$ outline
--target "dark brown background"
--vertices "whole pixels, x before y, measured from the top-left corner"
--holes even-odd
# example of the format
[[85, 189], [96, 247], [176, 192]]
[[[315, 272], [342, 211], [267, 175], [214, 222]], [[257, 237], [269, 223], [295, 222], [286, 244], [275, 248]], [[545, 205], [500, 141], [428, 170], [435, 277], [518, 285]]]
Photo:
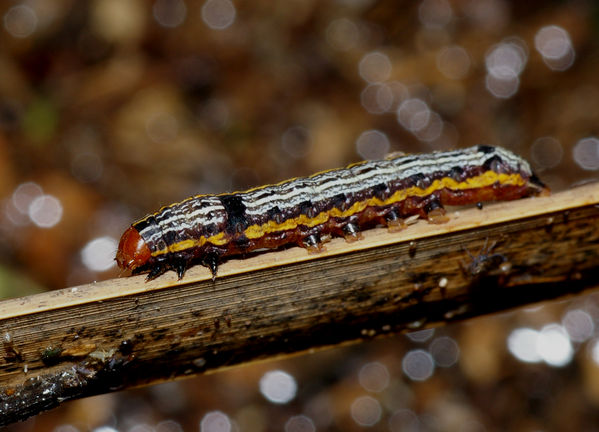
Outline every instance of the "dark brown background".
[[[366, 137], [386, 137], [391, 151], [415, 152], [462, 147], [483, 143], [508, 147], [531, 161], [541, 177], [556, 191], [598, 175], [580, 164], [596, 162], [599, 130], [599, 7], [593, 1], [509, 2], [504, 0], [400, 1], [340, 0], [336, 1], [234, 2], [235, 20], [223, 30], [209, 28], [212, 11], [232, 4], [216, 0], [209, 2], [99, 0], [91, 2], [51, 0], [42, 2], [5, 2], [0, 8], [3, 25], [0, 38], [0, 296], [15, 296], [119, 276], [116, 267], [97, 272], [83, 264], [81, 250], [98, 237], [113, 243], [133, 220], [192, 194], [236, 190], [338, 166], [369, 156], [356, 146], [363, 132], [377, 130]], [[49, 430], [68, 424], [83, 431], [107, 424], [121, 430], [170, 430], [172, 420], [185, 430], [196, 430], [207, 411], [221, 410], [239, 431], [283, 430], [291, 417], [303, 414], [310, 418], [317, 430], [363, 430], [352, 417], [350, 408], [355, 399], [367, 394], [380, 402], [381, 417], [369, 430], [592, 430], [599, 420], [599, 367], [591, 357], [596, 332], [573, 344], [574, 359], [562, 368], [521, 362], [508, 351], [506, 340], [513, 329], [559, 323], [573, 310], [593, 324], [599, 319], [598, 302], [592, 295], [563, 304], [546, 305], [534, 312], [520, 311], [439, 330], [420, 344], [401, 337], [149, 388], [78, 401], [12, 428], [16, 431]], [[414, 383], [402, 370], [402, 358], [413, 349], [430, 350], [430, 344], [438, 337], [449, 336], [460, 346], [459, 362], [450, 368], [438, 367], [429, 380]], [[62, 219], [52, 228], [40, 228], [14, 206], [15, 191], [29, 181], [61, 202]], [[522, 57], [517, 89], [510, 97], [496, 97], [488, 90], [489, 56], [496, 47], [515, 47]], [[259, 393], [258, 382], [265, 372], [280, 367], [293, 375], [298, 385], [298, 395], [287, 405], [273, 405]], [[570, 37], [573, 63], [544, 59], [534, 42], [545, 26], [557, 26]], [[398, 121], [397, 110], [404, 101], [418, 99], [433, 112], [428, 129], [414, 133]], [[371, 361], [385, 365], [390, 381], [383, 392], [370, 392], [358, 383], [359, 370]], [[581, 159], [574, 150], [585, 138], [591, 152]], [[403, 418], [415, 419], [418, 429], [397, 423]], [[367, 69], [372, 59], [383, 59], [382, 66]], [[365, 78], [383, 80], [369, 86]], [[438, 135], [433, 127], [443, 125]]]

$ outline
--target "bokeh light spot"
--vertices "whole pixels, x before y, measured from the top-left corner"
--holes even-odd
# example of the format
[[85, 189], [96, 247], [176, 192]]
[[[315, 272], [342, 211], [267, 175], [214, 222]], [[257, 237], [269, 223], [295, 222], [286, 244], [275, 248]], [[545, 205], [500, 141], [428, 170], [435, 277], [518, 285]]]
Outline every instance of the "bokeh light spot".
[[575, 57], [575, 52], [569, 35], [566, 30], [561, 27], [554, 25], [542, 27], [537, 33], [534, 40], [535, 47], [542, 57], [546, 65], [552, 70], [561, 71], [568, 69], [573, 64]]
[[42, 195], [35, 198], [31, 203], [28, 210], [29, 216], [32, 222], [39, 227], [44, 228], [49, 228], [53, 227], [61, 221], [63, 213], [63, 208], [61, 202], [55, 197], [51, 195]]
[[485, 61], [486, 68], [488, 73], [499, 79], [511, 79], [512, 77], [520, 75], [526, 65], [527, 59], [526, 53], [522, 47], [512, 42], [505, 42], [494, 46], [486, 56]]
[[94, 432], [119, 432], [118, 430], [112, 427], [108, 426], [102, 426], [95, 428], [91, 431]]
[[385, 157], [385, 155], [389, 153], [390, 144], [386, 134], [378, 130], [369, 130], [363, 132], [356, 141], [356, 148], [357, 152], [363, 159], [372, 160], [381, 159]]
[[430, 329], [425, 329], [412, 332], [406, 333], [406, 335], [411, 341], [416, 342], [424, 342], [431, 338], [434, 334], [436, 329], [432, 328], [428, 328]]
[[400, 105], [397, 111], [397, 117], [399, 122], [405, 129], [414, 133], [423, 129], [428, 125], [431, 115], [431, 111], [428, 106], [423, 100], [416, 98], [411, 98], [403, 101]]
[[460, 352], [458, 344], [453, 338], [446, 336], [442, 336], [433, 340], [429, 348], [429, 351], [433, 357], [435, 364], [440, 367], [450, 367], [457, 363]]
[[414, 132], [414, 135], [420, 140], [426, 142], [432, 142], [438, 139], [441, 135], [443, 131], [444, 127], [444, 123], [441, 117], [438, 113], [430, 111], [430, 115], [429, 120], [425, 127], [421, 129]]
[[402, 368], [405, 374], [411, 379], [415, 381], [424, 381], [431, 377], [435, 367], [432, 355], [423, 349], [416, 349], [408, 352], [404, 357], [402, 361]]
[[75, 426], [71, 424], [63, 424], [55, 427], [52, 432], [79, 432], [80, 430]]
[[296, 382], [293, 376], [288, 373], [281, 370], [273, 370], [264, 374], [260, 380], [259, 386], [261, 392], [266, 399], [273, 403], [280, 404], [285, 404], [291, 401], [296, 396], [297, 388]]
[[369, 84], [361, 93], [360, 97], [362, 106], [370, 113], [375, 114], [382, 114], [389, 111], [392, 107], [395, 97], [391, 87], [382, 83], [376, 83], [374, 84]]
[[43, 195], [43, 191], [41, 187], [36, 183], [32, 182], [26, 182], [19, 185], [14, 191], [12, 195], [12, 201], [14, 206], [20, 213], [24, 214], [28, 214], [30, 205], [33, 200]]
[[567, 311], [562, 320], [562, 324], [567, 332], [571, 340], [577, 342], [584, 342], [593, 336], [594, 332], [594, 323], [592, 317], [586, 311], [579, 309]]
[[519, 76], [523, 70], [527, 62], [528, 55], [523, 43], [518, 43], [510, 41], [501, 43], [492, 47], [485, 57], [485, 63], [487, 71], [487, 75], [485, 80], [486, 86], [489, 92], [498, 98], [510, 98], [517, 92], [520, 84]]
[[165, 420], [158, 423], [155, 428], [156, 432], [183, 432], [183, 429], [181, 425], [177, 422], [173, 420]]
[[386, 54], [376, 51], [364, 55], [359, 64], [359, 74], [364, 80], [370, 83], [376, 83], [385, 81], [390, 77], [392, 66], [389, 58]]
[[541, 169], [547, 169], [555, 167], [561, 163], [564, 151], [562, 145], [556, 138], [549, 136], [545, 136], [535, 140], [531, 147], [531, 157], [533, 162]]
[[418, 417], [412, 410], [403, 408], [395, 411], [389, 418], [388, 422], [389, 430], [392, 432], [417, 432], [422, 430]]
[[386, 366], [379, 362], [376, 361], [365, 364], [360, 370], [358, 376], [360, 384], [365, 390], [378, 393], [386, 389], [389, 384], [390, 378], [389, 372]]
[[229, 0], [207, 0], [202, 7], [201, 12], [202, 18], [203, 20], [209, 28], [217, 30], [223, 30], [231, 26], [235, 20], [236, 14], [236, 9], [233, 3]]
[[224, 413], [220, 411], [213, 411], [205, 414], [200, 423], [200, 432], [230, 432], [232, 428], [231, 427], [231, 422], [228, 416]]
[[445, 47], [438, 53], [436, 61], [438, 70], [448, 78], [455, 80], [463, 79], [468, 74], [471, 64], [470, 57], [465, 49], [460, 46], [454, 45], [452, 46]]
[[528, 328], [518, 328], [513, 330], [508, 337], [507, 342], [508, 349], [518, 360], [529, 363], [539, 363], [542, 359], [538, 353], [536, 348], [539, 335], [538, 331]]
[[376, 424], [380, 421], [382, 414], [382, 408], [379, 402], [374, 398], [370, 396], [361, 396], [354, 400], [351, 405], [351, 415], [353, 419], [358, 425], [368, 427], [374, 426]]
[[511, 97], [516, 94], [519, 88], [520, 81], [518, 76], [514, 76], [510, 78], [500, 79], [493, 75], [488, 74], [485, 80], [485, 84], [488, 91], [494, 96], [501, 99], [507, 99]]
[[590, 354], [593, 361], [598, 365], [599, 365], [599, 338], [595, 338], [589, 345]]
[[11, 7], [4, 15], [4, 26], [7, 32], [12, 36], [16, 38], [26, 38], [35, 32], [38, 24], [38, 18], [36, 12], [28, 5], [21, 4]]
[[316, 428], [313, 421], [308, 417], [304, 415], [294, 416], [289, 418], [285, 425], [285, 432], [315, 432]]
[[573, 356], [573, 349], [567, 333], [561, 325], [555, 324], [549, 324], [540, 330], [536, 348], [539, 355], [548, 365], [559, 367], [564, 366], [570, 362]]
[[106, 236], [93, 239], [85, 245], [81, 252], [81, 259], [84, 265], [90, 270], [99, 272], [101, 271], [105, 271], [113, 267], [116, 263], [114, 259], [118, 244], [114, 238]]
[[582, 139], [577, 142], [573, 149], [573, 158], [578, 165], [585, 170], [599, 170], [599, 139], [595, 137], [588, 137]]
[[155, 432], [154, 428], [148, 424], [144, 423], [137, 423], [128, 429], [127, 432]]

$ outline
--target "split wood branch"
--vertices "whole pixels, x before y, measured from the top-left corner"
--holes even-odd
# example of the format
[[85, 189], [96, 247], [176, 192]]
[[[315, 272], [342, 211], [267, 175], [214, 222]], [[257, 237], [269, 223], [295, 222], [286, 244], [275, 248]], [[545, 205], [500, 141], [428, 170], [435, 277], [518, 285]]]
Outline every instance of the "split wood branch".
[[595, 287], [599, 278], [599, 184], [591, 184], [549, 196], [487, 205], [481, 210], [474, 208], [449, 210], [450, 222], [437, 226], [421, 221], [396, 234], [381, 228], [366, 231], [363, 240], [348, 244], [342, 239], [333, 240], [322, 254], [310, 255], [300, 248], [264, 253], [243, 259], [232, 259], [221, 265], [217, 281], [212, 281], [208, 270], [200, 266], [190, 269], [180, 282], [172, 272], [147, 283], [144, 276], [126, 277], [0, 302], [0, 426], [21, 420], [69, 400], [218, 369], [248, 362], [437, 325], [575, 293]]

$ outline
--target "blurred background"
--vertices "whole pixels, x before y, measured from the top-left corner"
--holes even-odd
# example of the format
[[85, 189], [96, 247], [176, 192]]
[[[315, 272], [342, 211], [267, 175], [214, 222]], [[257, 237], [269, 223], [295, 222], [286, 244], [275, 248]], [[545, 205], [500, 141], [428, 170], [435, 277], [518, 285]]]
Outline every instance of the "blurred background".
[[[2, 2], [0, 38], [0, 297], [15, 297], [120, 276], [113, 260], [119, 236], [134, 219], [193, 194], [233, 191], [395, 152], [424, 152], [486, 144], [503, 146], [530, 160], [540, 177], [556, 191], [598, 178], [599, 163], [599, 3], [594, 1], [418, 0], [406, 1], [342, 0], [320, 1], [158, 0], [29, 0]], [[99, 432], [254, 431], [494, 431], [599, 430], [599, 296], [587, 295], [454, 325], [195, 378], [66, 403], [60, 408], [7, 429], [13, 431]]]

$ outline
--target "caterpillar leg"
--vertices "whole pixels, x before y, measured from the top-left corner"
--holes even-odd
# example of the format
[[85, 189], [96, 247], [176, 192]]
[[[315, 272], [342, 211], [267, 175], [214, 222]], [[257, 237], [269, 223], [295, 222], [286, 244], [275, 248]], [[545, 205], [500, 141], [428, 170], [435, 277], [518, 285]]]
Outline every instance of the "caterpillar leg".
[[149, 270], [146, 279], [148, 281], [155, 279], [170, 270], [175, 271], [179, 280], [182, 279], [186, 271], [190, 267], [191, 258], [183, 255], [175, 255], [168, 258], [153, 263], [149, 266], [145, 266], [141, 268], [135, 269], [131, 272], [134, 274], [141, 273]]
[[320, 253], [324, 251], [324, 247], [323, 242], [319, 234], [310, 234], [302, 240], [301, 246], [306, 248], [310, 254]]
[[188, 263], [187, 260], [186, 260], [181, 259], [176, 261], [173, 265], [173, 269], [177, 274], [179, 280], [181, 280], [183, 277], [188, 267]]
[[212, 274], [212, 281], [214, 282], [216, 278], [217, 274], [218, 266], [220, 255], [214, 252], [210, 252], [203, 256], [201, 263], [206, 267], [209, 268]]
[[362, 235], [357, 225], [353, 223], [347, 223], [343, 228], [343, 233], [345, 240], [349, 243], [362, 239]]
[[168, 269], [175, 271], [179, 280], [182, 279], [186, 271], [191, 265], [195, 256], [187, 251], [182, 251], [175, 254], [171, 254], [167, 262]]
[[446, 223], [450, 218], [446, 215], [446, 211], [440, 201], [438, 197], [432, 197], [424, 207], [424, 210], [426, 214], [426, 217], [429, 223], [438, 224]]
[[427, 220], [431, 223], [436, 224], [440, 224], [445, 223], [449, 221], [449, 218], [446, 214], [446, 212], [444, 208], [437, 208], [427, 213]]
[[386, 214], [385, 219], [386, 226], [388, 227], [389, 232], [398, 232], [404, 229], [407, 225], [403, 218], [401, 218], [396, 210], [392, 209]]
[[[165, 273], [168, 269], [163, 263], [159, 263], [150, 268], [150, 270], [146, 278], [146, 282], [155, 279]], [[138, 269], [141, 271], [136, 271], [137, 269], [132, 271], [132, 274], [136, 274], [143, 271], [143, 269]]]
[[398, 211], [392, 208], [385, 216], [384, 220], [384, 224], [388, 227], [388, 231], [392, 233], [394, 232], [398, 232], [404, 229], [408, 226], [413, 224], [417, 222], [420, 217], [417, 213], [410, 216], [404, 218], [400, 217]]

